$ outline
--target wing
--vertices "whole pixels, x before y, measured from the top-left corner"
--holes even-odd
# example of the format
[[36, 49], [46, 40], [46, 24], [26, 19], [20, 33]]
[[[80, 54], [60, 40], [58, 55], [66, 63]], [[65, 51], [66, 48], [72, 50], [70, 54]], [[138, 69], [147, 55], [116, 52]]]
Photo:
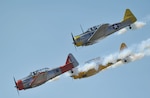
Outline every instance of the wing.
[[96, 41], [97, 40], [105, 37], [105, 31], [108, 26], [110, 25], [108, 24], [104, 24], [100, 26], [94, 33], [88, 40], [90, 43], [91, 41], [91, 43]]
[[30, 85], [32, 86], [30, 87], [34, 87], [40, 85], [45, 82], [46, 82], [46, 73], [44, 72], [40, 73], [38, 75], [34, 76], [34, 77]]

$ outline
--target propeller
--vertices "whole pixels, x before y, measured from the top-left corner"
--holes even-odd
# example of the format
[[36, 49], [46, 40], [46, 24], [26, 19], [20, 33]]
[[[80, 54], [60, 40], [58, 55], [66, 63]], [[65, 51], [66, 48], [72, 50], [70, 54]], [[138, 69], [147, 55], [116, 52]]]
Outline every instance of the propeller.
[[72, 33], [71, 34], [73, 40], [73, 44], [76, 45], [76, 42]]
[[74, 38], [73, 34], [71, 33], [72, 38], [75, 49], [76, 49], [76, 40]]
[[17, 85], [17, 83], [14, 76], [13, 78], [15, 83], [15, 87], [17, 90], [18, 96], [19, 94], [18, 88], [19, 88]]

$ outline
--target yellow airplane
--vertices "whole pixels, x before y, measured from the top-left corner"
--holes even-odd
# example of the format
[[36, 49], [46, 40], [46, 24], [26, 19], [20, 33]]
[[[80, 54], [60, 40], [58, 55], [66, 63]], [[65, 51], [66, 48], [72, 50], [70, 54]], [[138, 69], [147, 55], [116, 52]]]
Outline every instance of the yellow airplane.
[[[86, 71], [81, 71], [76, 74], [73, 74], [73, 70], [72, 73], [71, 77], [75, 79], [79, 79], [89, 77], [94, 75], [107, 68], [120, 61], [123, 61], [124, 63], [128, 62], [128, 55], [126, 58], [122, 59], [117, 59], [115, 63], [110, 62], [105, 65], [100, 64], [97, 69], [93, 68], [91, 68]], [[126, 44], [124, 43], [122, 43], [120, 47], [120, 51], [125, 50], [123, 49], [127, 48]]]
[[79, 35], [75, 36], [74, 37], [72, 33], [71, 33], [73, 41], [73, 44], [76, 46], [86, 46], [91, 45], [97, 42], [97, 41], [102, 39], [116, 32], [121, 29], [127, 27], [128, 25], [130, 29], [132, 28], [131, 25], [132, 24], [137, 21], [136, 17], [133, 14], [130, 10], [131, 9], [126, 9], [123, 20], [120, 22], [112, 24], [105, 23], [105, 24], [98, 25], [91, 27], [90, 27], [85, 33], [81, 27], [83, 33]]

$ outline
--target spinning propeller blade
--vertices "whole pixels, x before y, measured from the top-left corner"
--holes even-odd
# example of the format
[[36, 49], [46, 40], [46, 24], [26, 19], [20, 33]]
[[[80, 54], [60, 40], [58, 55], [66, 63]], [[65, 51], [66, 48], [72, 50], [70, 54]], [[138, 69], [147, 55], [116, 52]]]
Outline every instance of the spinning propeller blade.
[[74, 46], [75, 44], [76, 46], [76, 42], [72, 33], [71, 34]]
[[15, 83], [15, 87], [17, 90], [18, 96], [19, 94], [17, 83], [15, 79], [15, 77], [13, 77]]
[[76, 45], [75, 47], [76, 43], [76, 42], [72, 33], [71, 34], [72, 38], [75, 49], [76, 49]]

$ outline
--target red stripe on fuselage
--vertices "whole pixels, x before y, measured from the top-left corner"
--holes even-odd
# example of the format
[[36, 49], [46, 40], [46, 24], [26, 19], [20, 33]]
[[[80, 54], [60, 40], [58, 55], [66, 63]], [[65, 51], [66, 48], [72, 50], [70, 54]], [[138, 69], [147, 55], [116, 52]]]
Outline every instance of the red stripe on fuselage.
[[72, 63], [68, 64], [65, 65], [60, 67], [62, 73], [63, 73], [72, 69], [73, 67]]

